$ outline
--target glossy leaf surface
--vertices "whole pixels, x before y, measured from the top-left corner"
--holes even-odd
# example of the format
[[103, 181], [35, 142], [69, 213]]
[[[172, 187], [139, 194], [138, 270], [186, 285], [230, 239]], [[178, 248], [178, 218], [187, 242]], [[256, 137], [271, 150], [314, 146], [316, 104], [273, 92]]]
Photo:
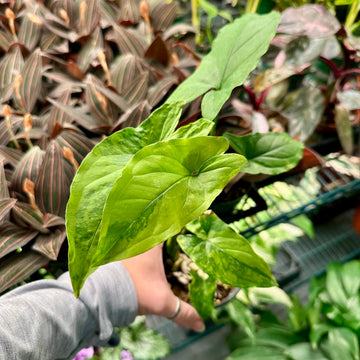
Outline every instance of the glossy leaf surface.
[[187, 229], [196, 235], [182, 235], [178, 236], [178, 241], [181, 248], [203, 271], [219, 280], [223, 283], [238, 287], [266, 286], [272, 286], [277, 283], [273, 278], [268, 265], [253, 250], [247, 240], [238, 234], [214, 214], [204, 215], [187, 226]]
[[249, 74], [256, 66], [261, 56], [267, 51], [270, 41], [275, 34], [277, 26], [280, 20], [280, 15], [275, 12], [265, 15], [247, 14], [222, 28], [213, 43], [210, 53], [204, 57], [200, 65], [194, 73], [187, 79], [174, 91], [170, 97], [170, 101], [178, 100], [182, 100], [187, 103], [206, 93], [202, 102], [202, 115], [206, 118], [212, 120], [216, 117], [225, 101], [229, 98], [231, 93], [234, 88], [243, 84]]
[[303, 149], [304, 145], [300, 142], [292, 139], [287, 133], [267, 133], [261, 134], [259, 133], [241, 136], [237, 136], [230, 133], [223, 135], [229, 140], [230, 144], [235, 151], [245, 156], [248, 161], [242, 171], [251, 174], [263, 174], [276, 175], [294, 168], [298, 163], [302, 157]]

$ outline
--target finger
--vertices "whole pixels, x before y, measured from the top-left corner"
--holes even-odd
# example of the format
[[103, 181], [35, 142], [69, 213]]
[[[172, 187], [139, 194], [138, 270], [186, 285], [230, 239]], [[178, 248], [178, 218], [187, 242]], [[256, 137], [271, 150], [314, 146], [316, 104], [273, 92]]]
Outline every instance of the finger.
[[[189, 304], [183, 301], [181, 301], [181, 303], [180, 310], [178, 314], [173, 320], [175, 323], [181, 326], [189, 328], [197, 332], [203, 332], [205, 329], [205, 325], [203, 320], [199, 314], [197, 312], [194, 307], [193, 307]], [[174, 310], [175, 312], [175, 307]]]

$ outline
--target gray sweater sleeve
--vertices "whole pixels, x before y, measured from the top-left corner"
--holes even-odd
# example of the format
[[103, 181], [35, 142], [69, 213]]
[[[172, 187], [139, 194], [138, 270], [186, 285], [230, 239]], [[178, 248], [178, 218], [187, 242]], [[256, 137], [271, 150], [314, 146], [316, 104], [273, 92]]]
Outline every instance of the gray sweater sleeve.
[[87, 279], [78, 299], [74, 297], [68, 273], [63, 274], [58, 280], [40, 280], [20, 287], [6, 294], [0, 298], [0, 359], [13, 360], [43, 360], [72, 359], [79, 350], [91, 345], [104, 346], [115, 345], [118, 340], [112, 328], [126, 325], [133, 321], [137, 312], [137, 299], [135, 289], [130, 277], [120, 262], [115, 262], [101, 267]]

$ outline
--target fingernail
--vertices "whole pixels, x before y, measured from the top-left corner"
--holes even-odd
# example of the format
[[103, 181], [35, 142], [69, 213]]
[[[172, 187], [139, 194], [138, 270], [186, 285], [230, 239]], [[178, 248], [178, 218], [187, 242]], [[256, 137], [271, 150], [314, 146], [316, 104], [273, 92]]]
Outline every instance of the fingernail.
[[194, 331], [201, 333], [205, 331], [206, 328], [204, 323], [201, 321], [199, 321], [195, 323], [194, 326]]

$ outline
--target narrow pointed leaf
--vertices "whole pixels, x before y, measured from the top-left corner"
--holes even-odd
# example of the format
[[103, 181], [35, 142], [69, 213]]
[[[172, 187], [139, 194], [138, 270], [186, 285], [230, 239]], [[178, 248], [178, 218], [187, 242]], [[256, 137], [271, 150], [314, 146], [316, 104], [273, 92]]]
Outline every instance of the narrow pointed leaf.
[[130, 127], [136, 127], [140, 125], [145, 119], [149, 117], [151, 111], [151, 107], [146, 100], [139, 103], [137, 103], [121, 116], [117, 122], [114, 125], [112, 132], [114, 132], [123, 128]]
[[273, 286], [277, 284], [272, 275], [269, 267], [262, 258], [257, 255], [251, 247], [248, 241], [236, 232], [214, 214], [209, 215], [204, 215], [188, 226], [189, 230], [195, 233], [195, 235], [182, 235], [178, 236], [178, 242], [183, 251], [205, 272], [211, 276], [226, 284], [238, 287], [266, 286]]
[[8, 216], [10, 211], [13, 207], [15, 204], [17, 200], [8, 198], [9, 199], [1, 199], [0, 202], [0, 223], [1, 223], [5, 220], [9, 221], [9, 216]]
[[43, 217], [43, 223], [44, 227], [49, 228], [56, 226], [63, 225], [65, 225], [65, 219], [56, 215], [47, 213]]
[[49, 262], [48, 258], [34, 251], [27, 251], [27, 252], [14, 255], [1, 263], [0, 268], [0, 293], [12, 286], [27, 278], [36, 271], [43, 266]]
[[24, 66], [21, 73], [23, 80], [20, 86], [20, 92], [21, 98], [24, 103], [24, 107], [25, 111], [31, 113], [32, 110], [40, 94], [41, 89], [42, 63], [41, 55], [39, 48], [33, 52], [33, 53], [25, 62]]
[[145, 49], [142, 39], [138, 36], [126, 30], [120, 26], [113, 26], [113, 39], [119, 47], [120, 52], [124, 54], [129, 53], [140, 57], [144, 55]]
[[30, 8], [25, 12], [21, 22], [20, 27], [18, 34], [18, 38], [20, 42], [21, 42], [26, 46], [28, 50], [33, 51], [38, 44], [41, 34], [42, 25], [38, 24], [31, 20], [31, 17], [34, 16], [38, 18], [41, 22], [40, 16], [39, 18], [40, 13], [38, 8], [35, 6]]
[[0, 156], [2, 156], [4, 160], [4, 164], [9, 164], [13, 166], [15, 168], [20, 161], [23, 155], [23, 153], [19, 150], [10, 148], [6, 146], [2, 145], [0, 145]]
[[39, 252], [47, 257], [51, 260], [57, 260], [58, 255], [61, 247], [66, 237], [66, 232], [64, 227], [61, 229], [57, 229], [53, 232], [49, 234], [36, 236], [37, 237], [32, 248], [35, 251]]
[[42, 214], [37, 211], [34, 210], [29, 204], [18, 202], [13, 208], [13, 210], [14, 216], [18, 217], [26, 223], [33, 229], [45, 234], [49, 232], [49, 230], [43, 226], [43, 223]]
[[166, 44], [159, 34], [157, 35], [153, 41], [147, 49], [144, 55], [145, 58], [150, 58], [155, 60], [162, 64], [162, 65], [167, 66], [170, 60], [170, 54]]
[[[335, 108], [335, 122], [338, 135], [342, 146], [344, 150], [347, 154], [352, 155], [354, 150], [354, 140], [352, 127], [349, 112], [345, 106], [338, 104]], [[360, 103], [359, 106], [360, 109]]]
[[0, 161], [0, 200], [7, 199], [10, 197], [8, 187], [6, 176], [5, 177], [4, 162], [2, 161]]
[[112, 89], [99, 84], [95, 84], [95, 89], [106, 97], [122, 111], [126, 112], [129, 108], [129, 105], [123, 97], [119, 95]]
[[170, 25], [172, 25], [178, 14], [178, 5], [176, 2], [166, 3], [158, 2], [151, 10], [150, 15], [152, 19], [152, 24], [153, 28], [159, 31], [164, 31], [168, 29]]
[[200, 65], [192, 75], [182, 83], [170, 96], [169, 101], [182, 100], [187, 103], [206, 93], [202, 102], [202, 115], [211, 120], [215, 118], [235, 87], [242, 85], [251, 71], [256, 67], [261, 56], [267, 51], [270, 41], [274, 37], [277, 26], [280, 20], [280, 16], [276, 11], [266, 15], [248, 14], [242, 16], [234, 22], [223, 27], [214, 41], [212, 48], [209, 54], [203, 58]]
[[146, 99], [146, 97], [148, 89], [148, 84], [149, 76], [148, 72], [144, 72], [134, 79], [124, 91], [122, 95], [126, 99], [128, 103], [132, 105], [137, 103]]
[[[48, 133], [52, 134], [52, 132], [56, 123], [57, 123], [62, 126], [66, 123], [70, 123], [71, 117], [62, 110], [56, 106], [52, 106], [50, 112], [50, 117], [48, 123]], [[57, 99], [60, 103], [66, 104], [69, 104], [71, 94], [70, 90], [65, 92]]]
[[93, 262], [94, 266], [118, 259], [134, 256], [146, 251], [179, 232], [184, 225], [207, 209], [229, 180], [237, 173], [246, 161], [242, 156], [234, 154], [221, 155], [228, 147], [227, 141], [223, 138], [198, 137], [189, 139], [177, 139], [156, 143], [148, 146], [139, 151], [129, 162], [107, 198], [103, 214], [99, 244]]
[[169, 76], [162, 79], [149, 89], [148, 96], [147, 98], [151, 106], [153, 107], [159, 103], [173, 86], [175, 85], [177, 81], [176, 77], [172, 76]]
[[19, 247], [26, 245], [29, 241], [33, 239], [38, 233], [37, 231], [30, 231], [26, 229], [21, 228], [11, 223], [8, 222], [0, 225], [0, 258], [3, 257]]
[[118, 9], [115, 5], [105, 0], [100, 0], [100, 5], [101, 17], [100, 21], [101, 23], [101, 27], [104, 28], [110, 27], [118, 23], [119, 14]]
[[61, 148], [67, 147], [72, 151], [77, 162], [80, 164], [84, 158], [91, 150], [94, 146], [94, 143], [87, 137], [82, 134], [75, 131], [65, 130], [60, 133], [60, 135], [56, 137], [55, 141], [61, 146]]
[[128, 53], [119, 57], [112, 65], [110, 69], [110, 74], [113, 86], [122, 94], [124, 90], [128, 85], [136, 76], [136, 59], [134, 55], [130, 53]]
[[302, 157], [304, 145], [300, 142], [292, 139], [287, 133], [266, 133], [262, 134], [258, 133], [241, 136], [237, 136], [228, 132], [224, 136], [228, 139], [232, 148], [237, 152], [245, 156], [248, 161], [242, 170], [243, 172], [251, 174], [263, 174], [276, 175], [287, 171], [295, 167]]
[[21, 51], [20, 46], [14, 46], [2, 59], [0, 66], [0, 88], [3, 88], [8, 85], [12, 84], [15, 77], [19, 74], [24, 63], [23, 57]]
[[44, 213], [51, 213], [57, 215], [64, 216], [66, 204], [69, 196], [69, 190], [70, 183], [65, 174], [65, 170], [63, 154], [60, 145], [54, 141], [52, 141], [47, 148], [42, 164], [40, 168], [38, 177], [35, 184], [35, 197], [40, 210]]
[[7, 33], [4, 31], [0, 31], [0, 49], [1, 47], [4, 51], [8, 50], [9, 47], [12, 41], [12, 38], [11, 34]]
[[74, 1], [72, 0], [59, 0], [53, 2], [52, 6], [53, 13], [58, 15], [59, 14], [59, 10], [61, 9], [65, 10], [67, 15], [68, 15], [70, 22], [70, 26], [75, 25], [76, 21], [78, 20], [77, 15], [74, 8]]
[[96, 27], [98, 25], [100, 21], [101, 13], [100, 9], [99, 2], [98, 0], [86, 0], [86, 5], [87, 5], [85, 13], [85, 28], [83, 28], [83, 27], [79, 17], [78, 20], [78, 27], [79, 25], [81, 35], [87, 35], [92, 34]]
[[191, 270], [191, 275], [192, 279], [189, 287], [190, 299], [191, 304], [192, 304], [203, 319], [209, 318], [214, 310], [214, 302], [215, 292], [217, 288], [216, 281], [214, 278], [208, 276], [204, 277], [200, 276], [197, 271]]
[[120, 13], [119, 15], [119, 19], [121, 23], [130, 24], [137, 24], [140, 20], [141, 19], [140, 12], [140, 7], [139, 5], [140, 1], [136, 0], [123, 0], [121, 3]]
[[34, 182], [35, 182], [39, 174], [41, 165], [44, 158], [45, 152], [38, 147], [39, 146], [34, 146], [23, 156], [21, 160], [16, 167], [12, 179], [12, 187], [17, 191], [21, 193], [24, 182], [26, 178]]
[[55, 34], [46, 33], [41, 36], [40, 45], [40, 46], [42, 50], [48, 53], [58, 53], [62, 54], [70, 52], [69, 51], [69, 46], [68, 42], [64, 39]]

